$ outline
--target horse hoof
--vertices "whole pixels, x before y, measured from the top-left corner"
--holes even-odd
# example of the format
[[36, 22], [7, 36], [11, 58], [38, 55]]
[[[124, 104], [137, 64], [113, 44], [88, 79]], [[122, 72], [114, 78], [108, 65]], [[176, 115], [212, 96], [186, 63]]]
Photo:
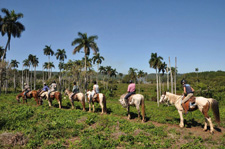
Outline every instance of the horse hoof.
[[203, 129], [203, 131], [207, 131], [207, 129]]
[[214, 134], [214, 131], [210, 131], [210, 134]]

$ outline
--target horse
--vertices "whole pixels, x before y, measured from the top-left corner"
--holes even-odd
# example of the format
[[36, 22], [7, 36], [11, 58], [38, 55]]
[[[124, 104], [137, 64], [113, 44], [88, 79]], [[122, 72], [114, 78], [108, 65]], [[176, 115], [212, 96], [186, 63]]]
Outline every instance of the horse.
[[[107, 114], [106, 101], [105, 95], [101, 93], [98, 93], [96, 98], [94, 97], [92, 97], [92, 102], [93, 112], [95, 112], [94, 103], [95, 102], [99, 103], [102, 109], [101, 115], [102, 114], [104, 113]], [[87, 93], [88, 99], [88, 103], [90, 101], [90, 97], [92, 92], [90, 91], [88, 91]], [[89, 103], [89, 112], [91, 112], [91, 103]]]
[[130, 106], [136, 106], [136, 108], [138, 111], [138, 118], [140, 118], [140, 105], [142, 109], [142, 111], [141, 109], [142, 113], [142, 122], [145, 122], [145, 107], [144, 100], [144, 96], [140, 94], [136, 94], [132, 95], [128, 98], [128, 106], [127, 103], [125, 101], [124, 96], [125, 98], [126, 94], [122, 94], [119, 100], [119, 101], [124, 108], [127, 108], [128, 115], [128, 119], [130, 119], [131, 118], [130, 113]]
[[81, 102], [83, 107], [83, 111], [87, 111], [85, 109], [85, 98], [84, 94], [80, 92], [81, 93], [76, 93], [71, 99], [71, 95], [74, 93], [72, 92], [67, 89], [65, 91], [65, 95], [68, 95], [71, 103], [72, 105], [72, 109], [74, 109], [74, 101], [80, 101]]
[[38, 94], [40, 93], [40, 90], [31, 90], [33, 91], [28, 91], [30, 92], [26, 93], [26, 98], [24, 94], [25, 91], [24, 91], [20, 93], [16, 96], [16, 100], [17, 100], [19, 104], [20, 102], [20, 97], [24, 98], [23, 99], [23, 104], [25, 100], [27, 104], [27, 98], [30, 99], [33, 97], [37, 103], [38, 106], [39, 104]]
[[[212, 110], [216, 121], [219, 125], [220, 121], [220, 119], [219, 110], [218, 101], [214, 100], [216, 99], [201, 97], [194, 97], [196, 98], [195, 103], [197, 105], [190, 107], [190, 111], [194, 111], [197, 109], [199, 109], [203, 114], [205, 118], [205, 124], [203, 130], [206, 131], [207, 131], [207, 122], [209, 123], [210, 127], [210, 133], [214, 133], [214, 130], [213, 125], [211, 119], [208, 114], [208, 112], [210, 108], [210, 106]], [[182, 97], [184, 96], [180, 95], [176, 95], [169, 92], [164, 92], [161, 97], [160, 99], [160, 103], [168, 101], [168, 102], [176, 107], [180, 116], [180, 122], [179, 126], [182, 128], [184, 127], [184, 123], [183, 114], [182, 114], [184, 111], [183, 107], [181, 105]]]
[[52, 105], [52, 99], [53, 101], [56, 97], [56, 99], [59, 105], [59, 109], [61, 109], [62, 103], [62, 96], [60, 92], [59, 91], [55, 91], [50, 93], [50, 97], [48, 97], [48, 92], [45, 92], [40, 95], [40, 101], [39, 102], [41, 106], [43, 102], [43, 100], [41, 99], [46, 98], [48, 99], [49, 107], [53, 106]]

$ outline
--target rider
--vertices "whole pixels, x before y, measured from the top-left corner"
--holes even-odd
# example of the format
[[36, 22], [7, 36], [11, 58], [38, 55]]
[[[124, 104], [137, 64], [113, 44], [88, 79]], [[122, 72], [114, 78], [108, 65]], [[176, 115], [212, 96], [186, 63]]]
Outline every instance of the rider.
[[134, 84], [132, 80], [130, 80], [129, 83], [127, 91], [129, 93], [125, 96], [124, 100], [125, 98], [125, 102], [127, 103], [128, 106], [128, 99], [133, 93], [134, 95], [136, 90], [135, 87], [135, 82]]
[[185, 105], [185, 102], [189, 100], [193, 95], [194, 91], [194, 89], [188, 84], [187, 83], [185, 79], [184, 79], [182, 80], [181, 81], [182, 86], [183, 84], [184, 95], [187, 94], [187, 95], [182, 101], [182, 103], [181, 103], [184, 109], [186, 114], [187, 114], [187, 108], [186, 110], [184, 103]]
[[70, 96], [71, 100], [72, 98], [75, 94], [79, 92], [79, 88], [76, 84], [76, 82], [72, 83], [74, 84], [72, 91], [74, 93]]
[[40, 95], [45, 92], [46, 92], [50, 89], [49, 88], [45, 82], [43, 83], [44, 87], [43, 86], [42, 90], [39, 95]]
[[23, 89], [25, 97], [26, 99], [26, 95], [30, 90], [30, 88], [28, 84], [26, 83], [24, 83], [24, 91]]
[[94, 95], [99, 93], [99, 87], [96, 81], [94, 81], [93, 89], [91, 93], [89, 103], [93, 102], [92, 101], [92, 97], [93, 99]]
[[50, 90], [48, 92], [48, 97], [50, 97], [50, 93], [56, 91], [57, 86], [56, 81], [53, 81], [51, 85], [50, 86]]

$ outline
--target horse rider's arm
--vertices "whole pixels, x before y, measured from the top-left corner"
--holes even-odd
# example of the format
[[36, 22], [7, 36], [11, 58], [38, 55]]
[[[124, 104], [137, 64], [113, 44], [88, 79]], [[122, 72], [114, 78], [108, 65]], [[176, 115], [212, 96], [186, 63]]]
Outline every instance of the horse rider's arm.
[[186, 87], [184, 87], [184, 94], [186, 94]]
[[191, 87], [192, 92], [196, 91]]

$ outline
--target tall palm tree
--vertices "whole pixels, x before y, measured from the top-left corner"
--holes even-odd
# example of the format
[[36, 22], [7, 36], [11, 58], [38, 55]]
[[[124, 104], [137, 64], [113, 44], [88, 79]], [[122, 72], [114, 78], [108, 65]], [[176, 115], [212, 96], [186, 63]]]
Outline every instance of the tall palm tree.
[[52, 68], [55, 68], [55, 66], [53, 62], [49, 62], [51, 63], [48, 63], [48, 65], [50, 69], [50, 77], [52, 73]]
[[33, 58], [33, 63], [32, 64], [34, 68], [34, 90], [36, 90], [36, 67], [37, 67], [39, 62], [37, 56], [36, 58], [36, 54]]
[[19, 62], [16, 60], [11, 60], [11, 63], [10, 64], [13, 69], [14, 67], [14, 90], [16, 93], [16, 68], [18, 68], [18, 66]]
[[60, 73], [59, 78], [59, 89], [61, 92], [61, 79], [62, 75], [61, 77], [62, 74], [61, 73], [62, 67], [60, 67], [61, 66], [64, 64], [64, 60], [67, 59], [66, 51], [63, 49], [57, 49], [57, 52], [55, 53], [56, 59], [60, 61], [59, 65]]
[[50, 46], [45, 45], [45, 48], [43, 49], [44, 53], [44, 55], [48, 56], [48, 65], [49, 63], [48, 68], [48, 78], [51, 78], [50, 71], [50, 56], [53, 56], [54, 55], [54, 51], [50, 48], [52, 47]]
[[5, 15], [2, 19], [1, 17], [0, 26], [0, 30], [3, 37], [6, 33], [8, 37], [8, 39], [2, 56], [2, 60], [4, 60], [7, 50], [8, 48], [10, 51], [10, 46], [11, 36], [15, 37], [13, 38], [18, 37], [18, 39], [21, 35], [21, 34], [25, 29], [24, 25], [19, 22], [18, 19], [23, 18], [23, 14], [21, 13], [16, 14], [14, 10], [10, 11], [8, 9], [2, 8], [2, 10], [1, 10]]
[[137, 71], [136, 73], [137, 69], [135, 68], [129, 68], [128, 74], [129, 74], [130, 79], [132, 79], [135, 83], [137, 80]]
[[[98, 39], [98, 35], [97, 37], [96, 35], [88, 37], [87, 34], [88, 33], [84, 33], [78, 32], [78, 34], [79, 38], [77, 38], [73, 41], [72, 42], [72, 46], [76, 46], [73, 51], [73, 54], [75, 54], [81, 50], [82, 48], [84, 49], [85, 57], [85, 96], [87, 92], [87, 66], [86, 64], [87, 56], [90, 55], [90, 49], [92, 49], [94, 53], [97, 53], [99, 50], [97, 45], [95, 41], [96, 40]], [[85, 98], [87, 98], [86, 95]]]
[[105, 67], [104, 66], [100, 66], [99, 68], [99, 72], [103, 75], [103, 80], [104, 88], [105, 90], [105, 75], [107, 75], [107, 72]]
[[[0, 47], [0, 62], [1, 62], [4, 51], [4, 49], [1, 45]], [[5, 59], [4, 57], [3, 59]], [[6, 58], [6, 55], [5, 56]]]
[[145, 74], [143, 70], [139, 70], [137, 75], [139, 79], [138, 84], [139, 82], [139, 94], [140, 92], [140, 86], [141, 78], [143, 78]]
[[[29, 84], [28, 81], [29, 83], [28, 79], [28, 75], [30, 66], [30, 61], [27, 59], [26, 58], [23, 62], [23, 66], [27, 67], [28, 69], [26, 72], [26, 83]], [[23, 83], [23, 82], [22, 81], [22, 83]]]
[[[161, 90], [162, 82], [161, 76], [163, 77], [167, 67], [166, 63], [164, 61], [162, 64], [162, 61], [159, 65], [158, 70], [159, 68], [159, 73], [160, 73], [161, 72], [163, 73], [161, 75], [159, 74], [159, 92], [159, 97], [161, 97], [161, 92], [162, 94]], [[164, 81], [163, 83], [163, 92], [164, 90]]]
[[[43, 65], [43, 69], [46, 70], [44, 69], [49, 70], [48, 67], [49, 69], [49, 63], [47, 62], [46, 61]], [[46, 78], [43, 80], [47, 79], [47, 75], [46, 73]], [[44, 72], [45, 74], [45, 71]]]
[[[103, 60], [104, 62], [104, 57], [100, 56], [100, 55], [98, 52], [97, 55], [96, 53], [94, 57], [93, 55], [92, 61], [93, 59], [93, 64], [97, 63], [97, 68], [99, 74], [99, 66], [102, 62]], [[98, 79], [96, 79], [97, 81], [98, 83]], [[98, 78], [98, 76], [95, 77]]]
[[164, 59], [160, 56], [157, 56], [157, 53], [151, 53], [151, 57], [149, 61], [150, 67], [150, 68], [154, 68], [156, 71], [156, 81], [157, 95], [157, 101], [159, 107], [159, 91], [158, 76], [158, 68], [161, 63], [161, 59], [162, 60]]
[[28, 60], [30, 61], [30, 65], [33, 66], [29, 68], [31, 68], [31, 70], [30, 83], [31, 81], [30, 85], [32, 91], [32, 83], [33, 85], [32, 80], [33, 67], [34, 59], [34, 55], [30, 54], [29, 53]]

